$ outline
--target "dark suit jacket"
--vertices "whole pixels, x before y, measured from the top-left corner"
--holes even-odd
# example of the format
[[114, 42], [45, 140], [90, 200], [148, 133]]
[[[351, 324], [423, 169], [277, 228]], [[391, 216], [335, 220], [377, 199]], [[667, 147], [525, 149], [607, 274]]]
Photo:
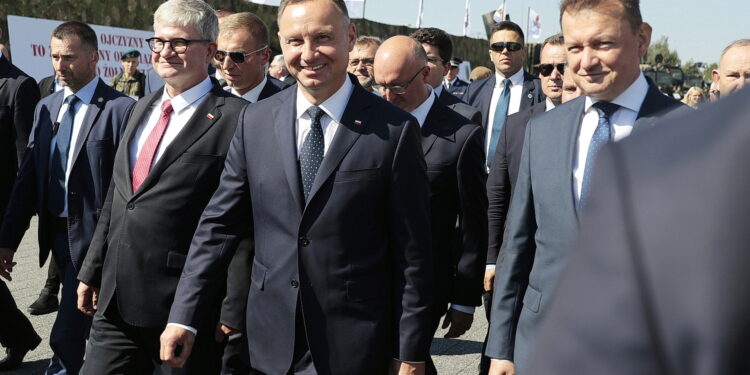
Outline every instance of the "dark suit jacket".
[[[466, 306], [477, 306], [481, 304], [484, 261], [487, 237], [486, 206], [484, 156], [482, 144], [482, 128], [456, 113], [436, 99], [422, 127], [422, 147], [427, 165], [427, 173], [430, 183], [430, 212], [432, 235], [436, 309], [441, 308], [436, 314], [442, 315], [448, 302]], [[456, 231], [457, 218], [460, 226]]]
[[[247, 102], [221, 89], [217, 82], [213, 81], [214, 86], [187, 124], [154, 165], [138, 191], [132, 192], [132, 177], [129, 156], [129, 145], [136, 131], [143, 123], [151, 105], [161, 97], [163, 88], [149, 94], [136, 104], [123, 137], [123, 146], [119, 148], [115, 157], [112, 185], [87, 256], [78, 276], [79, 280], [100, 289], [98, 309], [105, 312], [110, 303], [116, 303], [123, 320], [132, 326], [163, 329], [166, 323], [174, 292], [184, 264], [191, 239], [201, 213], [216, 188], [230, 141], [236, 127], [239, 112]], [[213, 308], [217, 310], [219, 301], [214, 301]], [[207, 322], [202, 322], [194, 327], [202, 327]]]
[[[71, 262], [76, 269], [80, 269], [96, 227], [97, 221], [102, 210], [111, 178], [114, 155], [128, 116], [135, 102], [107, 85], [100, 78], [86, 113], [75, 146], [70, 152], [73, 156], [67, 188], [68, 212], [68, 230]], [[40, 266], [44, 264], [51, 250], [52, 240], [51, 216], [48, 207], [49, 165], [53, 125], [57, 120], [63, 102], [64, 90], [41, 99], [35, 110], [33, 135], [19, 172], [0, 237], [0, 246], [16, 249], [20, 243], [34, 213], [39, 216], [38, 233]]]
[[35, 81], [8, 61], [5, 57], [0, 57], [0, 225], [3, 224], [3, 214], [6, 209], [19, 166], [23, 158], [32, 128], [34, 108], [39, 99], [39, 91]]
[[[539, 319], [557, 283], [558, 276], [566, 263], [567, 256], [574, 244], [578, 231], [578, 216], [572, 183], [574, 160], [578, 134], [584, 110], [585, 97], [581, 97], [531, 119], [527, 126], [517, 180], [514, 189], [503, 242], [498, 259], [493, 298], [492, 317], [486, 351], [487, 357], [514, 360], [519, 373], [525, 369], [534, 332], [538, 326]], [[682, 106], [677, 100], [663, 95], [652, 84], [649, 88], [632, 131], [636, 133], [653, 125], [656, 119], [672, 109]]]
[[[481, 126], [486, 129], [488, 120], [493, 90], [496, 84], [496, 75], [494, 74], [485, 79], [472, 82], [466, 89], [465, 93], [461, 98], [463, 101], [476, 108], [482, 113], [482, 121]], [[519, 111], [523, 110], [537, 103], [544, 102], [545, 96], [541, 88], [540, 80], [528, 73], [524, 71], [524, 80], [520, 107]]]
[[[285, 374], [291, 365], [296, 335], [306, 335], [318, 374], [384, 374], [393, 358], [409, 361], [424, 361], [431, 337], [432, 269], [428, 206], [429, 189], [418, 125], [412, 117], [355, 84], [342, 120], [314, 181], [307, 205], [303, 200], [297, 156], [295, 120], [297, 90], [286, 90], [268, 99], [246, 107], [229, 153], [219, 188], [204, 212], [194, 238], [169, 321], [188, 325], [203, 318], [205, 304], [223, 283], [220, 274], [229, 250], [251, 229], [256, 240], [247, 313], [247, 333], [251, 363], [256, 370], [270, 374]], [[298, 310], [304, 317], [306, 332], [294, 332]]]
[[44, 78], [39, 81], [39, 88], [42, 99], [43, 98], [52, 94], [55, 92], [55, 74]]
[[470, 120], [474, 123], [481, 126], [482, 121], [482, 117], [481, 112], [477, 109], [467, 104], [457, 97], [451, 94], [444, 89], [443, 89], [438, 97], [441, 103], [445, 105], [462, 116]]
[[[746, 88], [714, 104], [677, 118], [672, 115], [656, 128], [604, 148], [597, 160], [590, 198], [582, 218], [580, 243], [560, 281], [559, 289], [540, 328], [531, 374], [685, 374], [750, 374], [750, 327], [747, 322], [750, 300], [748, 269], [750, 264], [749, 242], [750, 201], [746, 197], [750, 187], [750, 175], [743, 173], [750, 155], [747, 140], [750, 136], [750, 89]], [[554, 344], [561, 338], [575, 338], [564, 345]]]
[[451, 83], [447, 90], [450, 94], [460, 97], [465, 93], [466, 89], [469, 85], [469, 83], [465, 81], [464, 81], [459, 78], [459, 79], [454, 80], [456, 81]]
[[489, 238], [486, 264], [496, 265], [500, 247], [502, 242], [508, 208], [517, 177], [522, 150], [524, 137], [527, 124], [530, 119], [546, 111], [546, 100], [508, 117], [502, 130], [487, 182], [487, 192], [489, 205], [488, 210], [488, 230]]
[[[252, 268], [252, 241], [248, 237], [243, 245], [238, 247], [227, 271], [227, 284], [226, 282], [227, 293], [222, 303], [220, 321], [224, 325], [240, 330], [244, 328], [247, 300], [250, 287], [250, 276]], [[267, 75], [267, 81], [259, 97], [259, 101], [270, 97], [288, 87], [284, 82]]]

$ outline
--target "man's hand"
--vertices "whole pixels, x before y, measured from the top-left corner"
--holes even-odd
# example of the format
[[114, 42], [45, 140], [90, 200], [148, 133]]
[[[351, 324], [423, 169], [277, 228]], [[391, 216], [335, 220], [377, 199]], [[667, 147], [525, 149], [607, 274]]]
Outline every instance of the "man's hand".
[[515, 367], [513, 362], [507, 360], [503, 360], [491, 359], [490, 369], [488, 375], [515, 375]]
[[99, 292], [98, 288], [93, 287], [88, 285], [83, 282], [79, 282], [77, 290], [77, 308], [84, 314], [89, 316], [93, 316], [96, 311], [98, 307], [98, 300]]
[[493, 269], [487, 269], [485, 270], [484, 281], [484, 290], [487, 292], [492, 292], [496, 271], [493, 267]]
[[172, 325], [168, 325], [163, 332], [160, 338], [161, 345], [160, 350], [160, 359], [165, 362], [170, 366], [176, 368], [182, 368], [185, 364], [191, 352], [195, 339], [195, 334], [184, 328]]
[[424, 362], [420, 363], [412, 363], [402, 362], [394, 359], [391, 368], [390, 375], [425, 375], [425, 366], [426, 366]]
[[10, 274], [12, 272], [13, 268], [16, 264], [13, 260], [15, 252], [9, 248], [0, 248], [0, 276], [9, 281], [13, 280]]
[[473, 322], [473, 314], [466, 313], [450, 308], [445, 316], [442, 327], [444, 330], [450, 326], [449, 331], [445, 334], [444, 338], [456, 338], [462, 335], [469, 330]]
[[229, 338], [229, 336], [236, 334], [241, 332], [239, 330], [225, 325], [221, 323], [217, 323], [217, 328], [215, 334], [215, 340], [218, 344], [222, 342]]

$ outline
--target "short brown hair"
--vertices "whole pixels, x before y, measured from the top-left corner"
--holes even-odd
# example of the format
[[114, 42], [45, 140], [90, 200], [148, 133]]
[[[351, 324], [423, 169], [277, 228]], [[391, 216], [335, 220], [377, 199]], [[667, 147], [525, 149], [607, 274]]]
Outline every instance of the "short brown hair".
[[541, 48], [542, 49], [548, 45], [564, 45], [564, 37], [562, 33], [558, 33], [551, 36], [546, 39], [545, 40], [542, 45]]
[[355, 43], [355, 47], [364, 47], [362, 46], [371, 47], [378, 47], [382, 44], [382, 40], [380, 38], [373, 36], [367, 36], [363, 35], [358, 37]]
[[[277, 14], [277, 23], [281, 23], [279, 21], [284, 11], [287, 6], [292, 5], [303, 3], [312, 0], [283, 0], [279, 6]], [[333, 2], [334, 6], [343, 14], [346, 20], [346, 23], [350, 23], [351, 21], [349, 17], [348, 10], [346, 4], [344, 0], [328, 0]]]
[[219, 28], [219, 35], [222, 35], [234, 32], [240, 30], [244, 30], [248, 31], [254, 40], [259, 44], [256, 48], [269, 45], [269, 32], [265, 23], [258, 17], [254, 14], [249, 12], [242, 12], [223, 17], [224, 18]]
[[723, 49], [719, 59], [719, 66], [721, 63], [721, 61], [728, 51], [734, 48], [739, 47], [750, 47], [750, 39], [741, 39], [733, 42]]
[[593, 9], [603, 5], [609, 5], [606, 3], [616, 3], [622, 6], [626, 18], [629, 22], [633, 31], [636, 31], [641, 25], [643, 23], [640, 9], [639, 0], [562, 0], [560, 7], [560, 21], [562, 21], [563, 14], [567, 11], [577, 11]]
[[98, 51], [98, 43], [97, 36], [93, 29], [87, 24], [77, 21], [68, 21], [57, 26], [53, 31], [51, 36], [56, 39], [62, 40], [71, 36], [77, 36], [83, 46], [87, 48], [91, 51]]

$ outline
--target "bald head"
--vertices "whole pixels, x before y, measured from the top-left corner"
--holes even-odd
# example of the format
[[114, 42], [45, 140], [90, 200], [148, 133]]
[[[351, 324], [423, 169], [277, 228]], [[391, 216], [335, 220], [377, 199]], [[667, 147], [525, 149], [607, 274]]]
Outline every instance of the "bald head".
[[380, 91], [385, 99], [408, 112], [412, 111], [425, 101], [430, 93], [426, 80], [430, 70], [427, 64], [427, 55], [422, 45], [414, 39], [409, 37], [399, 35], [386, 40], [380, 47], [375, 55], [374, 72], [376, 86], [380, 87]]

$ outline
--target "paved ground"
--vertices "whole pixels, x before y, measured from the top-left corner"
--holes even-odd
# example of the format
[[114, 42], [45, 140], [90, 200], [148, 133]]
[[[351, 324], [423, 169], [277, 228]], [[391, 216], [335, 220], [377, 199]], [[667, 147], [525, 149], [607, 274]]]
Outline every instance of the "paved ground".
[[[441, 337], [446, 333], [442, 330], [438, 331], [432, 347], [433, 358], [440, 374], [476, 374], [482, 343], [487, 326], [483, 311], [480, 307], [475, 314], [475, 322], [470, 332], [458, 339], [445, 339]], [[34, 220], [15, 256], [15, 261], [19, 264], [14, 268], [13, 281], [8, 284], [20, 309], [26, 313], [26, 309], [36, 298], [46, 278], [46, 268], [42, 269], [38, 268], [38, 250], [36, 238], [36, 221]], [[50, 314], [42, 316], [28, 316], [38, 333], [43, 339], [42, 344], [34, 351], [28, 354], [24, 363], [15, 371], [0, 373], [12, 375], [32, 375], [43, 374], [51, 354], [48, 341], [55, 314]]]

